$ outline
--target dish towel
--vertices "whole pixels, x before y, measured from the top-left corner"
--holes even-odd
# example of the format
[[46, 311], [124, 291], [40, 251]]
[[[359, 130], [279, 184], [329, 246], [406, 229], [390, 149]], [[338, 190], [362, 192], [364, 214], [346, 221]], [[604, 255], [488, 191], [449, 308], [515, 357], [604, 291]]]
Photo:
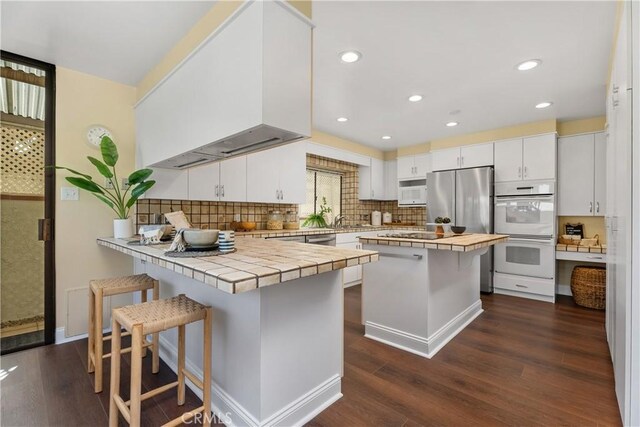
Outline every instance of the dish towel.
[[170, 247], [169, 250], [170, 251], [184, 252], [186, 249], [186, 243], [183, 236], [183, 233], [186, 228], [182, 228], [178, 230]]

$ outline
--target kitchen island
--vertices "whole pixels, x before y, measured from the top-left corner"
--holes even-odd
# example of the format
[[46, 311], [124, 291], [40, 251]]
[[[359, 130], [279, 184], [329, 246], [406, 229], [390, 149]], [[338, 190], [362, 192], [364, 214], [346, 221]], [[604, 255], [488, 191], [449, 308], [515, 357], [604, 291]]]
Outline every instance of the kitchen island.
[[[272, 240], [236, 238], [236, 253], [200, 258], [173, 258], [163, 255], [169, 245], [137, 246], [120, 239], [98, 238], [98, 244], [134, 257], [135, 274], [146, 273], [160, 281], [160, 298], [166, 298], [182, 294], [213, 307], [212, 368], [212, 407], [226, 425], [243, 426], [281, 425], [290, 426], [303, 424], [341, 397], [341, 383], [343, 356], [343, 297], [341, 268], [378, 261], [376, 251], [355, 250]], [[186, 346], [187, 368], [200, 376], [202, 364], [202, 324], [187, 325]], [[177, 330], [169, 330], [160, 334], [160, 356], [175, 372], [177, 367]], [[201, 397], [199, 389], [190, 385], [194, 392]]]
[[507, 241], [507, 235], [480, 234], [448, 235], [437, 239], [435, 233], [416, 233], [403, 235], [399, 233], [391, 237], [378, 236], [359, 239], [365, 249], [377, 251], [380, 257], [380, 262], [364, 266], [362, 297], [365, 336], [390, 345], [428, 358], [432, 357], [460, 331], [482, 313], [482, 303], [480, 299], [480, 257], [493, 245]]

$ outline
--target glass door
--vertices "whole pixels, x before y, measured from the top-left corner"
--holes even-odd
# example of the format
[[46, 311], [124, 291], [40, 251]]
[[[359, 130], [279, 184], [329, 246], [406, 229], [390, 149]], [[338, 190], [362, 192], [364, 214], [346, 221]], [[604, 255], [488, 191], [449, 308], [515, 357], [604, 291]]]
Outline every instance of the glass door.
[[54, 176], [53, 171], [45, 169], [46, 165], [54, 164], [53, 142], [54, 134], [53, 94], [55, 70], [54, 66], [2, 51], [0, 62], [1, 71], [0, 90], [1, 121], [0, 202], [0, 347], [2, 354], [53, 342], [55, 325], [54, 318], [54, 282], [52, 225], [54, 209], [53, 202]]

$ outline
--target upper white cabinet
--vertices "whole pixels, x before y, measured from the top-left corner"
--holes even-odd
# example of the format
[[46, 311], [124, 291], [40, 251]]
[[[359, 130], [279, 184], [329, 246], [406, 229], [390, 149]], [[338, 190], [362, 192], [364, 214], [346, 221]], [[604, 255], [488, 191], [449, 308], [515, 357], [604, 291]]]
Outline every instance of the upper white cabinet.
[[426, 178], [426, 174], [432, 171], [431, 162], [431, 155], [430, 153], [416, 155], [397, 157], [397, 180], [407, 179]]
[[556, 179], [556, 135], [554, 133], [542, 135], [501, 141], [495, 143], [494, 148], [495, 182], [526, 180]]
[[397, 160], [386, 160], [384, 163], [384, 195], [383, 200], [398, 200], [398, 192], [397, 169]]
[[604, 216], [605, 211], [606, 161], [606, 146], [604, 133], [578, 135], [558, 138], [558, 215], [565, 216]]
[[[285, 2], [249, 2], [242, 5], [232, 17], [143, 99], [136, 106], [137, 151], [140, 166], [187, 167], [210, 161], [226, 147], [218, 142], [233, 139], [251, 146], [273, 143], [273, 138], [291, 139], [311, 136], [311, 24]], [[184, 153], [195, 154], [189, 163], [178, 163], [175, 158]]]
[[376, 158], [370, 158], [370, 166], [359, 166], [359, 199], [364, 200], [384, 200], [385, 196], [385, 168], [384, 161]]
[[494, 164], [494, 150], [493, 143], [488, 143], [484, 144], [476, 144], [446, 149], [434, 150], [431, 152], [433, 169], [435, 171], [486, 166], [490, 166]]
[[247, 202], [247, 156], [240, 156], [220, 162], [214, 163], [188, 169], [189, 177], [189, 200], [195, 200], [239, 202]]
[[279, 147], [249, 154], [246, 163], [246, 176], [247, 200], [251, 202], [274, 203], [284, 203], [301, 204], [306, 202], [306, 147], [304, 142], [289, 144]]
[[143, 195], [143, 198], [148, 199], [186, 200], [189, 200], [189, 190], [188, 185], [189, 179], [187, 170], [173, 170], [158, 168], [153, 168], [154, 171], [150, 178], [151, 180], [155, 180], [156, 184]]

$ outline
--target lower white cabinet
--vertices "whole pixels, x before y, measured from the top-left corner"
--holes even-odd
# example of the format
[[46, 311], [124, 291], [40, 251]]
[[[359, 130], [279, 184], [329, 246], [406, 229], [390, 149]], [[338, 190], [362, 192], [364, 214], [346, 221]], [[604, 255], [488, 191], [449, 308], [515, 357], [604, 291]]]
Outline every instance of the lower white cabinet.
[[[340, 233], [336, 235], [336, 247], [350, 249], [362, 249], [362, 246], [357, 238], [363, 234], [361, 233]], [[355, 265], [357, 266], [348, 267], [343, 269], [343, 286], [346, 287], [357, 285], [362, 283], [362, 265]]]
[[186, 200], [189, 200], [189, 181], [188, 170], [177, 170], [158, 168], [153, 168], [153, 173], [149, 179], [156, 181], [156, 184], [144, 194], [143, 198], [148, 199]]

